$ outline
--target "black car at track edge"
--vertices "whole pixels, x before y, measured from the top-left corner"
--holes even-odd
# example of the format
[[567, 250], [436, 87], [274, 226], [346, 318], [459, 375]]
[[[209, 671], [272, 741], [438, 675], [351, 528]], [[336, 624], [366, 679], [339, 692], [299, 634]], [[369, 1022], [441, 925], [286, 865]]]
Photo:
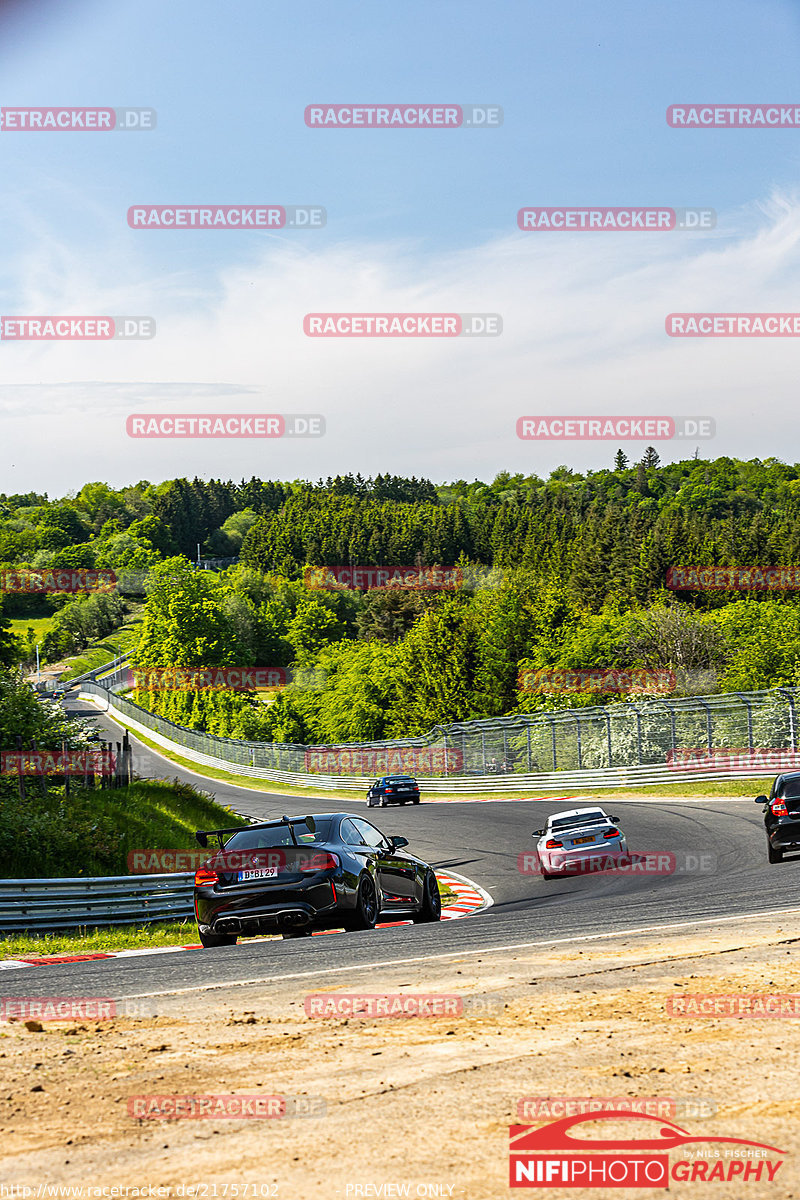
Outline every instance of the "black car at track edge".
[[305, 936], [319, 928], [372, 929], [380, 919], [411, 920], [416, 923], [439, 921], [442, 907], [434, 868], [407, 851], [407, 838], [386, 836], [367, 820], [344, 813], [328, 813], [302, 817], [289, 817], [232, 829], [197, 832], [195, 836], [202, 847], [215, 837], [219, 848], [195, 873], [194, 899], [199, 938], [204, 947], [234, 944], [240, 934], [281, 933], [286, 937]]
[[774, 864], [782, 861], [785, 852], [791, 850], [800, 850], [800, 772], [791, 772], [776, 776], [771, 787], [769, 796], [759, 795], [754, 802], [764, 805], [764, 819], [767, 841], [768, 861]]

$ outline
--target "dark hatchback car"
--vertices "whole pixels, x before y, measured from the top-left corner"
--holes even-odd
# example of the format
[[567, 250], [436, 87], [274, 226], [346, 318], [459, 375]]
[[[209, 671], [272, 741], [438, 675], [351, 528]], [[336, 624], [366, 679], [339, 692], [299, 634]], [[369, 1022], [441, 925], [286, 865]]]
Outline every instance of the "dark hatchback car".
[[767, 841], [768, 859], [771, 864], [781, 862], [785, 851], [800, 850], [800, 772], [793, 772], [776, 776], [768, 797], [763, 795], [758, 796], [755, 802], [764, 805], [764, 818]]
[[420, 803], [420, 790], [416, 779], [410, 776], [400, 775], [393, 775], [378, 779], [370, 787], [367, 794], [367, 800], [368, 806], [386, 806], [390, 804], [404, 804], [409, 802], [415, 804]]
[[441, 902], [434, 869], [404, 849], [409, 843], [404, 837], [387, 837], [366, 820], [343, 813], [281, 819], [231, 830], [199, 831], [195, 836], [201, 846], [207, 846], [209, 837], [216, 837], [219, 848], [195, 873], [194, 899], [199, 938], [204, 947], [235, 944], [238, 935], [278, 932], [287, 937], [307, 936], [315, 929], [344, 928], [350, 930], [372, 929], [380, 919], [410, 919], [416, 923], [440, 920]]

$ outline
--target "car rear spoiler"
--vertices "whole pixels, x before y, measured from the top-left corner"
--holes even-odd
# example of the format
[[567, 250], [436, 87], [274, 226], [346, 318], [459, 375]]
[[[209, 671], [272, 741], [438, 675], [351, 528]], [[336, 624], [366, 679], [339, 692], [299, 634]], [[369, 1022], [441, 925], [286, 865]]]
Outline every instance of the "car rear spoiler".
[[293, 826], [299, 824], [305, 824], [311, 833], [315, 832], [316, 824], [312, 816], [308, 815], [303, 817], [295, 817], [291, 818], [284, 816], [279, 819], [265, 822], [254, 822], [250, 824], [211, 830], [199, 830], [195, 832], [195, 839], [201, 847], [207, 847], [209, 836], [217, 837], [221, 849], [223, 845], [222, 835], [239, 832], [243, 829], [253, 829], [272, 828], [282, 826], [288, 826], [293, 842], [297, 845], [297, 840], [295, 836]]

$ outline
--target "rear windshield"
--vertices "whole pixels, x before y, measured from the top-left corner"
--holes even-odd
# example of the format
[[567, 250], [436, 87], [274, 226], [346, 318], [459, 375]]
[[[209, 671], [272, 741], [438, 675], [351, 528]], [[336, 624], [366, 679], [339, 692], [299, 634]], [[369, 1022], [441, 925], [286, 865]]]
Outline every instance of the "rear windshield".
[[594, 811], [578, 815], [557, 819], [552, 822], [551, 829], [563, 829], [580, 826], [596, 824], [607, 823], [608, 819], [606, 815], [598, 811]]
[[[225, 848], [248, 849], [268, 848], [294, 845], [291, 834], [286, 826], [274, 826], [266, 828], [249, 828], [234, 834], [225, 844]], [[313, 834], [302, 824], [295, 825], [294, 830], [299, 844], [308, 844], [323, 843], [329, 840], [332, 821], [330, 817], [315, 817], [316, 829]]]
[[785, 781], [779, 789], [779, 796], [783, 799], [796, 799], [800, 798], [800, 778]]
[[404, 776], [395, 776], [391, 777], [386, 777], [386, 784], [401, 784], [415, 783], [415, 781], [412, 777]]

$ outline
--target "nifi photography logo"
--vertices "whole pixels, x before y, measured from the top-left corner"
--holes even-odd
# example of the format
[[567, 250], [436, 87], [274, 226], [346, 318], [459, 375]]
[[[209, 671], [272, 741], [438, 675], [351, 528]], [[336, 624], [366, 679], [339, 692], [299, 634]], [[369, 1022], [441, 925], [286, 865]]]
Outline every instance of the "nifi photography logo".
[[[774, 1183], [786, 1155], [775, 1147], [755, 1141], [719, 1136], [696, 1137], [669, 1120], [629, 1111], [612, 1111], [567, 1117], [541, 1126], [519, 1125], [510, 1126], [510, 1188], [669, 1188], [672, 1182], [701, 1182]], [[641, 1136], [586, 1136], [579, 1131], [580, 1125], [592, 1125], [611, 1120], [618, 1129], [621, 1122], [637, 1122]], [[671, 1160], [670, 1151], [679, 1152]]]

